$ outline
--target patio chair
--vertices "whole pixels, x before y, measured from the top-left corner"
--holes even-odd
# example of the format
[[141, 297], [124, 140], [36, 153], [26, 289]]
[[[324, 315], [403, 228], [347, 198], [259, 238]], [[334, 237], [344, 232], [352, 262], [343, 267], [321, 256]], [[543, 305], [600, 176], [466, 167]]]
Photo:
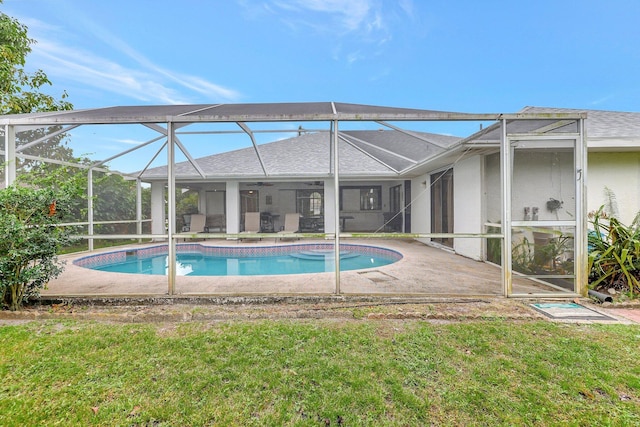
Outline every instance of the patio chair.
[[291, 238], [289, 237], [280, 237], [280, 235], [284, 234], [288, 234], [295, 233], [299, 232], [300, 214], [296, 213], [286, 213], [285, 216], [285, 222], [283, 228], [277, 233], [278, 237], [276, 237], [276, 241], [285, 238]]
[[190, 222], [188, 229], [178, 234], [181, 235], [190, 235], [198, 233], [202, 233], [206, 231], [205, 229], [206, 217], [204, 214], [192, 214]]
[[[261, 224], [260, 219], [260, 212], [245, 212], [244, 217], [244, 230], [239, 234], [248, 234], [259, 233]], [[255, 238], [244, 238], [240, 237], [240, 240], [251, 239], [257, 239]], [[262, 238], [257, 238], [260, 240]]]

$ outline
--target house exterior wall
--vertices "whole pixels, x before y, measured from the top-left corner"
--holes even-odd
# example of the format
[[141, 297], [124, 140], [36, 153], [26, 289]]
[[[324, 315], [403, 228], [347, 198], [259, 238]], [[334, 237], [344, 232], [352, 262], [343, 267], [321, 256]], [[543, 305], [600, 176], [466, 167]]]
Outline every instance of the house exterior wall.
[[153, 182], [151, 185], [151, 215], [152, 219], [151, 228], [152, 234], [165, 234], [165, 220], [166, 216], [165, 209], [165, 202], [164, 197], [165, 184], [161, 182]]
[[484, 165], [482, 178], [483, 182], [483, 189], [484, 201], [483, 206], [485, 222], [497, 224], [501, 222], [502, 214], [502, 204], [500, 166], [500, 157], [499, 153], [496, 153], [484, 156]]
[[[479, 156], [473, 156], [457, 162], [454, 166], [454, 233], [481, 233], [483, 229], [483, 223], [482, 194], [483, 158]], [[477, 260], [483, 259], [483, 239], [475, 238], [454, 238], [454, 248], [455, 252], [466, 257]]]
[[[285, 214], [297, 212], [297, 190], [317, 190], [323, 193], [324, 216], [324, 233], [335, 233], [335, 201], [340, 196], [334, 193], [334, 179], [325, 179], [322, 186], [315, 184], [311, 186], [304, 182], [275, 182], [265, 185], [257, 186], [253, 183], [230, 181], [226, 183], [225, 193], [226, 197], [226, 232], [233, 234], [238, 232], [240, 228], [240, 190], [255, 190], [258, 195], [258, 207], [260, 212], [268, 212], [272, 214], [274, 230], [278, 231], [284, 224]], [[340, 187], [380, 187], [380, 209], [368, 210], [360, 210], [360, 196], [358, 190], [353, 190], [346, 208], [340, 211], [340, 216], [346, 216], [344, 223], [346, 232], [369, 232], [378, 230], [383, 231], [384, 220], [383, 213], [389, 211], [389, 191], [392, 186], [403, 185], [403, 181], [345, 181], [340, 183]], [[206, 199], [207, 192], [223, 188], [221, 183], [204, 185], [199, 191], [201, 199], [199, 203], [201, 213], [209, 215], [213, 212], [207, 212]]]
[[[411, 180], [411, 193], [413, 198], [411, 208], [411, 229], [412, 233], [429, 233], [431, 230], [431, 210], [430, 206], [431, 202], [431, 195], [429, 190], [430, 176], [428, 173]], [[415, 239], [423, 243], [428, 243], [431, 239]]]
[[226, 227], [227, 233], [234, 234], [239, 233], [240, 227], [240, 202], [239, 183], [235, 181], [229, 181], [226, 185]]
[[605, 192], [605, 187], [611, 190], [615, 196], [619, 217], [623, 224], [629, 225], [635, 216], [640, 210], [640, 152], [589, 152], [588, 157], [587, 196], [587, 212], [593, 212], [608, 201]]
[[[349, 181], [340, 183], [343, 200], [342, 208], [340, 212], [341, 216], [353, 217], [353, 219], [347, 219], [345, 224], [346, 232], [355, 231], [376, 231], [383, 232], [384, 218], [384, 212], [388, 212], [390, 208], [389, 191], [391, 187], [402, 184], [402, 181]], [[381, 187], [380, 209], [370, 210], [360, 210], [360, 194], [357, 188], [346, 189], [342, 187], [365, 187]]]
[[[575, 180], [573, 162], [573, 156], [569, 151], [560, 153], [537, 151], [518, 156], [514, 160], [514, 169], [512, 187], [512, 220], [524, 221], [524, 207], [538, 207], [538, 220], [571, 220], [575, 214]], [[464, 214], [459, 209], [467, 209], [459, 204], [466, 203], [472, 206], [468, 201], [475, 191], [482, 195], [480, 202], [482, 215], [478, 217], [478, 232], [486, 232], [484, 223], [500, 223], [502, 214], [501, 180], [500, 171], [500, 157], [498, 153], [483, 156], [477, 167], [468, 164], [456, 169], [456, 203], [455, 208], [457, 224], [465, 224], [457, 219]], [[550, 198], [555, 198], [564, 202], [562, 208], [557, 212], [547, 211], [546, 204]], [[479, 253], [481, 259], [485, 259], [483, 242], [478, 252], [470, 252], [456, 249], [457, 253], [476, 259]], [[456, 227], [456, 232], [464, 231]], [[482, 180], [481, 186], [475, 184]], [[472, 194], [465, 194], [469, 190]]]
[[[513, 159], [512, 197], [512, 220], [526, 220], [524, 211], [526, 207], [530, 207], [532, 216], [534, 207], [538, 209], [538, 217], [539, 221], [570, 220], [575, 219], [576, 209], [575, 187], [576, 183], [573, 153], [568, 151], [553, 151], [553, 149], [543, 150], [516, 150]], [[562, 207], [555, 212], [547, 210], [547, 202], [551, 199], [562, 201]]]
[[328, 179], [324, 181], [324, 223], [325, 233], [335, 233], [335, 205], [336, 199], [335, 188], [335, 184], [333, 179]]

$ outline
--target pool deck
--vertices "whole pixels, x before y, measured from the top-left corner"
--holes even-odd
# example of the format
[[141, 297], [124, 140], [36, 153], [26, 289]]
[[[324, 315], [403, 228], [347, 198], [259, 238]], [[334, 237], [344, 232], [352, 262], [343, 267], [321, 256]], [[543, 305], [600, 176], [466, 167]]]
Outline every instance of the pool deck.
[[[442, 249], [429, 246], [414, 240], [372, 239], [341, 239], [342, 244], [358, 244], [384, 247], [403, 253], [401, 261], [386, 266], [363, 270], [340, 272], [340, 295], [426, 296], [502, 296], [501, 271], [498, 267], [466, 258]], [[239, 296], [336, 295], [335, 272], [306, 274], [267, 276], [181, 276], [176, 278], [175, 296]], [[93, 297], [122, 296], [149, 296], [168, 295], [168, 279], [164, 276], [102, 272], [73, 265], [74, 259], [97, 253], [108, 252], [158, 245], [163, 243], [157, 242], [109, 248], [97, 251], [61, 256], [66, 262], [65, 270], [58, 278], [50, 282], [41, 295], [48, 297], [88, 296]], [[312, 243], [331, 243], [331, 241], [307, 240], [274, 242], [272, 238], [259, 241], [239, 243], [235, 241], [211, 240], [196, 242], [203, 245], [244, 247]], [[530, 280], [515, 278], [513, 288], [514, 293], [525, 294], [538, 294], [558, 290]]]

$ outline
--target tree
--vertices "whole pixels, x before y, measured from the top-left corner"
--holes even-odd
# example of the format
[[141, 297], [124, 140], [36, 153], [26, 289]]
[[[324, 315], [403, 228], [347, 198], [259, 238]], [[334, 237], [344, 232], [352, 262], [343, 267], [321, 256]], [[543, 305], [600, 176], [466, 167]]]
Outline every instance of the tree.
[[58, 276], [63, 270], [63, 263], [58, 260], [57, 253], [60, 247], [71, 243], [70, 232], [67, 228], [56, 226], [64, 216], [74, 192], [71, 187], [55, 190], [51, 188], [37, 188], [18, 186], [11, 186], [0, 191], [0, 263], [0, 303], [11, 310], [20, 309], [25, 301], [37, 297], [49, 280]]
[[[67, 101], [68, 94], [64, 91], [59, 99], [43, 92], [44, 87], [53, 85], [44, 71], [39, 69], [31, 73], [25, 70], [25, 65], [32, 46], [36, 41], [28, 37], [27, 27], [4, 13], [0, 12], [0, 115], [27, 113], [45, 111], [69, 110], [73, 108], [72, 104]], [[62, 134], [41, 143], [36, 146], [25, 149], [24, 154], [32, 155], [67, 161], [73, 160], [73, 155], [71, 149], [60, 143], [66, 136]], [[50, 127], [44, 129], [26, 130], [17, 135], [16, 140], [17, 147], [56, 131], [60, 127]], [[20, 159], [17, 166], [29, 170], [36, 161]]]
[[[71, 197], [77, 196], [77, 182], [63, 183], [54, 181], [57, 185], [15, 185], [0, 191], [0, 304], [14, 310], [20, 308], [24, 301], [36, 296], [49, 280], [57, 276], [62, 270], [62, 264], [58, 262], [56, 255], [59, 247], [69, 243], [70, 230], [55, 226], [69, 209]], [[0, 115], [44, 111], [69, 110], [73, 106], [66, 100], [67, 94], [63, 93], [60, 100], [42, 92], [43, 87], [52, 83], [41, 69], [29, 74], [24, 67], [34, 41], [28, 37], [26, 26], [0, 11]], [[48, 152], [46, 157], [55, 157], [61, 160], [72, 158], [71, 150], [60, 145], [61, 135], [37, 146], [38, 153]], [[50, 128], [18, 133], [16, 144], [18, 147], [52, 132]], [[48, 167], [50, 179], [59, 174], [58, 165], [44, 165], [41, 161], [31, 162], [23, 161], [21, 165], [25, 171]]]
[[71, 104], [66, 101], [67, 95], [65, 91], [58, 101], [53, 96], [40, 92], [44, 85], [52, 85], [46, 74], [41, 69], [29, 74], [24, 68], [27, 56], [31, 51], [31, 45], [36, 41], [29, 38], [27, 32], [27, 27], [4, 13], [0, 13], [0, 115], [26, 113], [38, 111], [47, 111], [68, 110], [72, 108]]

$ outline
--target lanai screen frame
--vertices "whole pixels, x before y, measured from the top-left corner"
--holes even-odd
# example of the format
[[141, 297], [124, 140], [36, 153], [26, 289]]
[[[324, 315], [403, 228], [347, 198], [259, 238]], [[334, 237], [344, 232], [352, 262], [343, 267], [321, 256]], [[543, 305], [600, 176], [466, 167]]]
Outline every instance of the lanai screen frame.
[[[576, 295], [586, 295], [587, 288], [586, 217], [586, 141], [584, 120], [588, 117], [586, 113], [462, 113], [335, 103], [322, 103], [220, 104], [186, 106], [124, 107], [0, 116], [0, 123], [4, 132], [5, 186], [11, 185], [16, 180], [16, 158], [21, 156], [16, 151], [16, 127], [23, 126], [47, 127], [52, 126], [67, 126], [62, 132], [81, 125], [119, 125], [123, 124], [166, 125], [167, 149], [168, 226], [166, 234], [143, 235], [139, 227], [137, 235], [94, 235], [89, 224], [89, 234], [81, 236], [91, 242], [95, 238], [137, 238], [166, 239], [168, 243], [168, 295], [175, 295], [176, 267], [176, 211], [175, 200], [176, 180], [175, 171], [176, 129], [194, 123], [234, 123], [238, 124], [266, 122], [329, 122], [333, 170], [334, 194], [338, 195], [340, 182], [338, 137], [340, 122], [437, 122], [474, 121], [499, 123], [502, 131], [500, 149], [502, 212], [502, 233], [392, 233], [394, 237], [415, 238], [499, 238], [502, 242], [502, 284], [504, 297], [566, 297]], [[575, 229], [575, 266], [574, 293], [552, 293], [519, 295], [512, 292], [511, 232], [512, 228], [511, 207], [511, 144], [507, 129], [507, 122], [519, 120], [565, 120], [577, 122], [578, 133], [572, 135], [575, 139], [576, 208]], [[335, 252], [335, 294], [340, 294], [340, 261], [339, 250], [341, 237], [387, 237], [386, 233], [371, 234], [340, 233], [339, 198], [335, 196], [334, 209], [334, 230], [339, 230], [333, 236]], [[530, 137], [544, 137], [531, 131]], [[450, 150], [460, 149], [460, 145], [453, 145]], [[206, 234], [202, 237], [218, 237], [214, 234]], [[107, 161], [95, 162], [96, 167]], [[176, 114], [176, 109], [185, 110]]]

